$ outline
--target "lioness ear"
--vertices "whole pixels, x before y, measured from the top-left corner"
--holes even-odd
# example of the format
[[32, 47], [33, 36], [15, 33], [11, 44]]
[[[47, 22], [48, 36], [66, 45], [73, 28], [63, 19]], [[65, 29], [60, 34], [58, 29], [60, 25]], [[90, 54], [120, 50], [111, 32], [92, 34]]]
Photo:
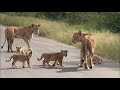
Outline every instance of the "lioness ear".
[[81, 35], [81, 31], [79, 31], [78, 34]]
[[68, 52], [68, 50], [65, 51]]
[[19, 48], [17, 47], [16, 47], [17, 49]]

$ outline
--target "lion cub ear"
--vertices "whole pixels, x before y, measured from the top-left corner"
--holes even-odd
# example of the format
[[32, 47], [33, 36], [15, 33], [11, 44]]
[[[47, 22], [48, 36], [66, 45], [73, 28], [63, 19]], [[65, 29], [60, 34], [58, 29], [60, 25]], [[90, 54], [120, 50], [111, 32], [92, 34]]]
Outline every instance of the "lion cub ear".
[[65, 51], [68, 52], [68, 50]]
[[78, 34], [81, 35], [81, 31], [79, 31]]
[[19, 47], [16, 47], [17, 50]]

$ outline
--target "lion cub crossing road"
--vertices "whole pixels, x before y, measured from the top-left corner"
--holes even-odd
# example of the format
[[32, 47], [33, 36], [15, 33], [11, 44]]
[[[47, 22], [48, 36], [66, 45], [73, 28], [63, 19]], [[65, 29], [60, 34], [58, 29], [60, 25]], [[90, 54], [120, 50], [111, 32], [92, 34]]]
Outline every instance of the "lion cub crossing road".
[[51, 61], [55, 61], [53, 65], [54, 67], [56, 64], [56, 62], [58, 62], [57, 65], [59, 63], [61, 67], [63, 67], [62, 62], [63, 64], [63, 58], [64, 56], [67, 57], [67, 54], [68, 50], [61, 50], [61, 52], [48, 53], [44, 53], [42, 54], [40, 60], [38, 57], [37, 60], [39, 61], [43, 59], [41, 58], [44, 58], [43, 62], [43, 66], [46, 67], [45, 64], [47, 63], [48, 66], [50, 66], [49, 63]]
[[8, 62], [12, 59], [13, 59], [12, 66], [13, 68], [18, 67], [14, 64], [18, 61], [23, 63], [23, 68], [25, 68], [25, 61], [27, 61], [28, 65], [28, 67], [32, 67], [30, 65], [30, 59], [32, 55], [32, 51], [31, 51], [27, 54], [15, 54], [11, 56], [10, 60], [6, 60], [6, 62]]

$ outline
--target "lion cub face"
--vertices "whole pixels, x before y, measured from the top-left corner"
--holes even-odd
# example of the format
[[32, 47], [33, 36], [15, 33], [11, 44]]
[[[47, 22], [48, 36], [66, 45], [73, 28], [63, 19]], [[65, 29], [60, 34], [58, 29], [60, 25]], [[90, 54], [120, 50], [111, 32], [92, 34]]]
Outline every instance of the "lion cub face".
[[17, 48], [16, 46], [16, 53], [19, 54], [24, 54], [24, 50], [22, 46], [18, 46]]
[[[95, 64], [101, 64], [102, 62], [102, 58], [101, 57], [97, 55], [93, 55], [93, 61], [92, 59], [94, 65]], [[90, 57], [88, 56], [87, 55], [88, 59], [88, 65], [90, 62]]]
[[63, 54], [63, 56], [67, 57], [67, 54], [68, 50], [61, 50], [61, 51]]
[[96, 64], [101, 64], [102, 62], [102, 58], [100, 56], [96, 55], [94, 55], [93, 58], [93, 63]]

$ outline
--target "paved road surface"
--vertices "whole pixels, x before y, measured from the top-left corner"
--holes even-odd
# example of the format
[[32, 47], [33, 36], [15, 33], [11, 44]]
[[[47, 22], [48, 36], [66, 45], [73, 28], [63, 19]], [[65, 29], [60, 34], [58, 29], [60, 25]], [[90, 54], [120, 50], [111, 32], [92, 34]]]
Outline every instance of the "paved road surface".
[[[28, 68], [27, 65], [28, 64], [25, 64], [26, 68], [23, 69], [22, 67], [22, 63], [18, 62], [16, 63], [18, 67], [19, 68], [14, 69], [12, 68], [11, 63], [13, 61], [8, 62], [4, 61], [7, 59], [8, 60], [10, 56], [14, 54], [16, 52], [12, 53], [8, 53], [6, 52], [7, 48], [7, 44], [5, 44], [4, 48], [1, 50], [0, 55], [0, 67], [1, 65], [0, 71], [1, 69], [0, 77], [3, 78], [120, 78], [120, 70], [119, 63], [116, 62], [112, 60], [105, 58], [103, 58], [103, 62], [101, 65], [97, 65], [91, 70], [84, 70], [83, 68], [79, 68], [77, 67], [79, 63], [80, 59], [80, 50], [72, 46], [66, 45], [62, 43], [57, 42], [52, 40], [37, 36], [34, 35], [34, 38], [33, 38], [31, 43], [33, 48], [33, 55], [31, 59], [31, 64], [32, 68]], [[40, 65], [42, 65], [42, 61], [37, 61], [37, 59], [36, 58], [41, 56], [42, 53], [47, 52], [54, 52], [62, 50], [60, 49], [64, 49], [68, 50], [68, 57], [66, 57], [65, 56], [63, 64], [65, 66], [63, 67], [58, 66], [54, 68], [50, 67], [48, 68], [44, 68]], [[27, 46], [23, 40], [21, 39], [15, 39], [13, 46], [14, 46], [13, 50], [15, 51], [16, 50], [15, 47], [20, 45], [23, 46], [27, 51]], [[0, 27], [1, 46], [2, 44], [3, 46], [4, 36], [4, 32], [5, 26], [4, 28], [1, 24]], [[52, 61], [51, 64], [53, 63]]]

